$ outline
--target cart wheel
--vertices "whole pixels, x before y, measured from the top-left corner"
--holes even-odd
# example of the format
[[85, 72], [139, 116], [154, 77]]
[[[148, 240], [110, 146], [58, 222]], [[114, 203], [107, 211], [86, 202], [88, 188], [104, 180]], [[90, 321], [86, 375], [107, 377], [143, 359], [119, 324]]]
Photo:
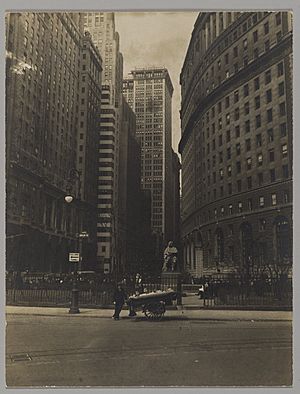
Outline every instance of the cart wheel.
[[165, 313], [161, 313], [150, 311], [148, 309], [144, 311], [144, 313], [147, 319], [150, 320], [157, 321], [161, 320], [164, 314]]
[[147, 319], [152, 320], [161, 320], [165, 312], [165, 307], [164, 302], [160, 302], [159, 304], [149, 304], [144, 307], [144, 313]]
[[145, 315], [148, 320], [154, 320], [154, 312], [150, 310], [146, 309], [145, 308], [144, 313]]

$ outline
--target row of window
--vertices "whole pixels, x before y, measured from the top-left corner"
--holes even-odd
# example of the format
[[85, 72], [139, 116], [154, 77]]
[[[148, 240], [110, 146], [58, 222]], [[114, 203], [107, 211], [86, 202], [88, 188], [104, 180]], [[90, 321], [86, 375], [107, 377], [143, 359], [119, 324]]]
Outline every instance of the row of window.
[[162, 171], [144, 171], [144, 176], [148, 177], [151, 176], [158, 176], [162, 177]]
[[162, 178], [160, 177], [143, 177], [142, 176], [141, 181], [145, 183], [149, 183], [149, 185], [152, 181], [153, 182], [153, 186], [154, 188], [159, 187], [157, 188], [162, 188]]
[[[254, 25], [265, 16], [269, 14], [269, 12], [257, 12], [252, 15], [249, 12], [250, 16], [242, 24], [238, 24], [231, 34], [226, 35], [223, 40], [219, 42], [218, 46], [209, 51], [206, 52], [207, 56], [205, 56], [204, 60], [201, 66], [201, 71], [209, 64], [214, 60], [216, 55], [218, 55], [229, 46], [250, 29]], [[191, 56], [186, 63], [188, 66], [186, 72], [188, 78], [189, 76], [190, 66], [193, 62], [194, 55], [199, 51], [200, 47], [199, 43], [199, 39], [203, 39], [206, 37], [204, 32], [205, 26], [202, 27], [202, 32], [199, 32], [198, 36], [199, 38], [195, 43], [195, 51], [188, 54]], [[208, 31], [208, 39], [216, 38], [216, 21], [213, 20], [213, 37], [210, 37], [210, 21], [207, 21]], [[279, 26], [281, 23], [281, 15], [279, 12], [276, 16], [276, 25]], [[241, 14], [240, 12], [235, 12], [234, 15], [235, 16], [234, 20], [238, 19]], [[227, 23], [230, 25], [232, 21], [231, 18], [231, 12], [226, 13], [230, 21]], [[219, 29], [220, 33], [224, 28], [223, 23], [220, 23]], [[220, 22], [221, 22], [222, 13], [219, 13]], [[211, 18], [215, 18], [215, 14], [211, 14]], [[183, 78], [183, 86], [185, 85], [185, 81]], [[280, 23], [277, 23], [280, 19]], [[196, 35], [193, 37], [197, 37]], [[201, 52], [201, 56], [203, 55]]]
[[203, 221], [217, 219], [224, 217], [227, 215], [231, 215], [249, 212], [256, 208], [254, 206], [255, 203], [259, 209], [264, 208], [268, 206], [275, 206], [281, 203], [285, 204], [289, 203], [290, 199], [289, 192], [285, 189], [282, 193], [282, 200], [278, 202], [278, 193], [271, 193], [268, 199], [264, 196], [260, 196], [256, 199], [248, 198], [246, 202], [239, 201], [235, 204], [230, 203], [226, 206], [221, 206], [218, 211], [217, 207], [213, 211], [209, 210], [206, 213]]
[[[253, 181], [256, 181], [259, 187], [263, 186], [264, 182], [271, 183], [275, 182], [279, 179], [289, 179], [289, 170], [288, 165], [284, 165], [281, 169], [281, 173], [279, 177], [276, 169], [270, 169], [268, 173], [270, 178], [266, 179], [266, 172], [264, 173], [261, 172], [256, 175], [256, 180], [253, 176], [249, 176], [243, 179], [238, 179], [235, 184], [236, 188], [236, 192], [241, 192], [245, 190], [251, 190], [253, 186]], [[211, 201], [212, 197], [215, 201], [217, 198], [217, 189], [215, 188], [212, 193], [208, 190], [207, 194], [201, 190], [203, 186], [199, 185], [198, 187], [199, 191], [199, 201], [203, 200], [204, 203], [207, 197], [208, 201]], [[228, 182], [227, 187], [227, 194], [232, 196], [233, 190], [233, 184]], [[212, 180], [209, 176], [207, 180], [209, 187], [211, 184], [211, 180], [214, 185], [216, 182], [216, 173], [214, 173]], [[224, 197], [224, 187], [222, 184], [219, 189], [219, 196], [220, 198]], [[223, 180], [223, 176], [220, 175], [220, 179]]]
[[[273, 108], [266, 109], [266, 122], [268, 123], [272, 122], [273, 118]], [[261, 105], [261, 96], [259, 95], [254, 98], [254, 109], [256, 110], [260, 109]], [[244, 115], [249, 115], [250, 111], [250, 105], [249, 101], [245, 103], [242, 111]], [[235, 108], [233, 113], [233, 117], [234, 121], [240, 120], [240, 108]], [[270, 88], [266, 93], [266, 102], [267, 104], [272, 102], [272, 91]], [[279, 104], [279, 112], [280, 116], [285, 116], [285, 102]], [[261, 118], [261, 114], [258, 114], [255, 119], [256, 128], [260, 127], [262, 122]], [[278, 85], [279, 96], [284, 96], [284, 84], [283, 82]], [[225, 115], [226, 125], [230, 125], [231, 116], [230, 112]], [[250, 128], [250, 121], [246, 122], [245, 127], [248, 131]], [[212, 128], [214, 132], [215, 128], [213, 123]], [[219, 126], [223, 124], [219, 122]], [[209, 127], [208, 130], [209, 132]]]
[[[134, 71], [133, 75], [134, 73], [135, 82], [140, 84], [142, 79], [144, 82], [146, 79], [146, 83], [152, 83], [153, 79], [154, 79], [158, 82], [163, 82], [163, 78], [162, 80], [161, 78], [165, 77], [165, 71], [145, 71], [147, 72], [141, 71]], [[139, 80], [141, 80], [140, 81], [136, 81]]]
[[[289, 175], [288, 170], [288, 165], [286, 164], [282, 166], [282, 177], [287, 179]], [[252, 158], [250, 157], [248, 158], [247, 158], [245, 162], [246, 166], [246, 171], [251, 170], [252, 166]], [[241, 173], [241, 161], [237, 161], [236, 164], [236, 173], [239, 174]], [[227, 166], [227, 176], [231, 178], [232, 172], [232, 166], [231, 164]], [[219, 179], [223, 181], [224, 175], [224, 170], [220, 168], [219, 173]], [[271, 163], [272, 162], [274, 161], [274, 151], [270, 151], [269, 153], [270, 157], [269, 159]], [[275, 181], [276, 177], [275, 176], [275, 169], [270, 169], [270, 173], [274, 175], [272, 177], [271, 175], [271, 180]], [[213, 183], [216, 183], [216, 172], [214, 172], [212, 177]], [[210, 175], [208, 175], [207, 179], [210, 180]], [[208, 184], [210, 184], [210, 181], [208, 181]]]
[[[229, 95], [224, 98], [224, 101], [220, 100], [217, 104], [210, 109], [210, 111], [207, 111], [205, 115], [206, 122], [208, 123], [210, 116], [214, 118], [216, 113], [221, 114], [224, 109], [228, 108], [232, 104], [230, 100], [233, 100], [233, 103], [238, 103], [241, 97], [245, 98], [249, 97], [250, 91], [249, 82], [241, 88], [234, 91], [232, 97]], [[259, 90], [261, 86], [261, 77], [259, 74], [253, 81], [253, 88], [254, 92]], [[265, 72], [264, 77], [265, 86], [271, 83], [272, 79], [272, 70], [270, 69]], [[284, 69], [283, 62], [277, 63], [277, 78], [281, 77], [284, 73]], [[278, 86], [278, 95], [281, 96], [284, 94], [284, 83], [280, 82]], [[266, 91], [266, 102], [272, 102], [272, 90], [270, 89]], [[258, 105], [258, 97], [254, 105]], [[204, 122], [202, 125], [204, 126]]]
[[150, 148], [148, 147], [162, 147], [163, 143], [164, 142], [144, 142], [142, 146], [142, 148], [146, 147]]
[[[286, 137], [287, 133], [287, 127], [285, 122], [279, 123], [280, 138]], [[273, 127], [268, 126], [271, 127], [267, 129], [268, 142], [274, 142], [274, 131]], [[267, 123], [271, 123], [273, 119], [273, 112], [272, 108], [266, 111]], [[216, 148], [216, 139], [213, 139], [211, 145], [207, 142], [206, 149], [208, 155], [210, 152], [210, 146], [214, 151]], [[255, 128], [259, 129], [262, 125], [261, 115], [260, 114], [255, 117]], [[251, 129], [251, 124], [250, 120], [244, 122], [244, 133], [250, 133]], [[285, 103], [280, 103], [279, 110], [280, 116], [285, 116], [286, 110]], [[261, 133], [256, 135], [256, 145], [257, 147], [261, 146], [262, 142], [262, 137]], [[241, 129], [239, 124], [235, 128], [235, 138], [239, 138], [241, 134]], [[226, 142], [230, 142], [232, 134], [230, 130], [226, 130]], [[218, 137], [218, 143], [221, 147], [225, 141], [221, 133]], [[202, 154], [205, 155], [205, 147], [202, 147]], [[213, 123], [212, 128], [212, 132], [215, 133], [215, 128]], [[209, 138], [209, 128], [207, 128], [207, 138]], [[203, 140], [205, 140], [205, 132], [202, 133]], [[249, 139], [247, 139], [247, 144], [250, 144]], [[251, 145], [246, 149], [251, 150]], [[220, 127], [222, 130], [222, 122]], [[237, 146], [241, 146], [238, 143]]]
[[[282, 166], [281, 173], [278, 177], [278, 170], [274, 168], [270, 169], [269, 172], [270, 177], [269, 181], [272, 183], [279, 179], [289, 179], [289, 173], [288, 164]], [[207, 185], [210, 186], [212, 181], [214, 185], [216, 182], [216, 172], [214, 172], [211, 179], [210, 175], [207, 176]], [[263, 173], [257, 173], [257, 182], [259, 186], [262, 186], [264, 182]], [[252, 176], [247, 176], [247, 188], [250, 189], [252, 188]], [[241, 173], [241, 162], [236, 162], [236, 173], [239, 174]], [[227, 177], [230, 178], [232, 174], [232, 167], [230, 164], [227, 168]], [[237, 191], [242, 191], [242, 185], [241, 180], [237, 180]], [[220, 169], [219, 174], [219, 179], [221, 182], [224, 178], [224, 173], [223, 169]], [[247, 170], [251, 170], [251, 160], [248, 158], [246, 161]], [[232, 194], [232, 185], [230, 182], [228, 185], [228, 194]], [[203, 182], [205, 183], [205, 178], [203, 178]], [[222, 191], [221, 195], [223, 195], [223, 186]]]
[[[287, 143], [281, 144], [281, 158], [286, 158], [288, 154], [288, 148]], [[274, 148], [268, 149], [269, 159], [270, 163], [275, 161], [275, 152]], [[251, 139], [245, 139], [245, 151], [250, 153], [251, 149]], [[262, 167], [263, 163], [263, 153], [257, 153], [257, 165]], [[240, 156], [241, 152], [241, 143], [236, 143], [235, 150], [236, 156]], [[256, 149], [262, 146], [261, 136], [260, 134], [256, 136]], [[232, 155], [232, 149], [230, 146], [226, 151], [226, 159], [231, 161]], [[223, 150], [218, 153], [218, 159], [220, 164], [223, 163]], [[216, 155], [212, 155], [212, 167], [215, 167], [216, 163]], [[210, 169], [210, 158], [207, 158], [207, 168]], [[208, 155], [210, 152], [208, 143], [207, 150]], [[272, 133], [270, 135], [270, 140], [274, 138]], [[205, 161], [202, 165], [205, 171]], [[205, 152], [203, 148], [203, 157], [205, 157]], [[214, 143], [213, 145], [213, 151], [215, 148]], [[247, 160], [249, 159], [251, 158], [247, 158]], [[222, 145], [222, 143], [219, 144]]]
[[[287, 129], [285, 121], [279, 125], [280, 134], [279, 135], [281, 139], [287, 136]], [[267, 129], [267, 142], [270, 143], [274, 142], [275, 135], [274, 134], [274, 130], [274, 128]], [[211, 143], [207, 143], [206, 148], [206, 153], [209, 154], [212, 148], [212, 151], [216, 150], [216, 139], [213, 139]], [[260, 133], [255, 136], [255, 144], [256, 148], [262, 147], [262, 134]], [[247, 138], [245, 141], [246, 152], [251, 150], [251, 138]], [[238, 157], [241, 153], [241, 143], [236, 143], [236, 154]], [[235, 138], [240, 138], [240, 126], [235, 126]], [[226, 143], [231, 142], [231, 131], [227, 129], [226, 136]], [[221, 133], [218, 138], [218, 143], [219, 147], [223, 146], [224, 141]], [[227, 147], [227, 159], [231, 159], [231, 147]], [[221, 151], [219, 154], [220, 163], [223, 161], [223, 152]], [[282, 144], [282, 152], [284, 153], [286, 150], [286, 144]], [[203, 157], [205, 154], [205, 149], [203, 146], [202, 151]], [[250, 123], [248, 127], [246, 128], [250, 127]]]
[[[243, 58], [243, 62], [241, 66], [239, 59], [230, 67], [223, 69], [221, 67], [221, 63], [219, 60], [218, 69], [220, 70], [218, 75], [217, 80], [208, 78], [208, 72], [206, 78], [206, 82], [203, 76], [201, 80], [201, 89], [200, 91], [202, 96], [210, 94], [214, 89], [221, 85], [224, 81], [228, 79], [233, 75], [238, 73], [241, 68], [247, 67], [250, 61], [247, 53]], [[257, 47], [253, 49], [253, 60], [259, 59], [260, 53], [259, 48]], [[270, 40], [265, 41], [265, 49], [264, 47], [265, 53], [269, 51], [271, 47]], [[281, 41], [282, 35], [281, 31], [277, 33], [277, 42]]]
[[[236, 63], [234, 65], [234, 73], [237, 73], [239, 70], [239, 65], [240, 64]], [[265, 44], [265, 49], [266, 51], [270, 49], [270, 44], [269, 39]], [[255, 48], [254, 51], [254, 58], [257, 58], [259, 55], [258, 48]], [[225, 77], [226, 79], [230, 77], [230, 73], [229, 70], [225, 70]], [[201, 82], [201, 89], [202, 93], [205, 89], [204, 86], [204, 79], [202, 79]], [[247, 66], [248, 62], [248, 58], [247, 55], [244, 59], [244, 66]], [[221, 76], [219, 76], [218, 79], [218, 85], [222, 84], [221, 83]], [[208, 86], [206, 89], [206, 94], [208, 94], [210, 93], [210, 89]], [[221, 69], [221, 61], [219, 60], [218, 64], [218, 68]], [[208, 73], [206, 75], [206, 79], [207, 83], [209, 82]], [[213, 81], [212, 84], [212, 91], [215, 87], [215, 85]], [[281, 37], [281, 32], [280, 34], [280, 39]]]
[[[258, 41], [258, 36], [259, 38], [258, 29], [254, 31], [253, 31], [251, 39], [252, 38], [253, 43], [259, 42]], [[263, 28], [264, 35], [268, 35], [270, 31], [269, 27], [269, 23], [268, 21], [264, 23]], [[233, 46], [232, 55], [233, 59], [234, 58], [238, 57], [239, 51], [239, 47], [237, 44], [234, 48]], [[247, 37], [243, 39], [243, 41], [242, 48], [244, 53], [248, 48], [248, 39]], [[277, 14], [276, 17], [276, 26], [280, 26], [281, 24], [281, 14]], [[224, 61], [225, 65], [229, 65], [229, 53], [227, 52], [224, 56]], [[215, 76], [214, 75], [214, 66], [212, 66], [211, 69], [211, 77]], [[218, 69], [221, 69], [221, 59], [220, 59], [217, 64], [218, 65]], [[208, 81], [208, 73], [206, 73], [206, 78]]]
[[[238, 55], [239, 49], [237, 44], [233, 49], [232, 57], [229, 61], [229, 51], [224, 56], [224, 65], [222, 68], [221, 61], [221, 57], [217, 63], [217, 68], [220, 72], [222, 70], [225, 71], [224, 76], [226, 79], [230, 77], [229, 65], [233, 63], [233, 73], [237, 73], [239, 70], [239, 62]], [[215, 88], [214, 77], [214, 69], [215, 71], [214, 64], [211, 68], [211, 74], [209, 80], [209, 74], [207, 70], [205, 77], [206, 83], [206, 93], [208, 93]], [[249, 61], [248, 54], [248, 38], [244, 38], [242, 46], [244, 54], [243, 63], [244, 67], [248, 66]], [[252, 33], [251, 41], [255, 44], [258, 42], [258, 29]], [[253, 58], [256, 59], [259, 57], [259, 46], [253, 48]], [[269, 51], [271, 46], [269, 37], [264, 44], [265, 48], [265, 52]], [[282, 38], [282, 31], [280, 30], [276, 32], [276, 39], [278, 43]], [[266, 22], [264, 26], [265, 34], [265, 35], [269, 33], [269, 22]], [[202, 91], [204, 91], [204, 76], [201, 81]], [[218, 86], [221, 82], [221, 75], [219, 75], [218, 80]], [[207, 86], [209, 81], [213, 81], [211, 87]], [[236, 58], [236, 64], [234, 62]], [[228, 68], [226, 70], [226, 64]]]
[[163, 163], [163, 160], [161, 159], [152, 159], [150, 155], [150, 159], [149, 156], [146, 156], [148, 157], [144, 160], [144, 164], [147, 165], [151, 165], [153, 163], [155, 165], [159, 165], [161, 167]]

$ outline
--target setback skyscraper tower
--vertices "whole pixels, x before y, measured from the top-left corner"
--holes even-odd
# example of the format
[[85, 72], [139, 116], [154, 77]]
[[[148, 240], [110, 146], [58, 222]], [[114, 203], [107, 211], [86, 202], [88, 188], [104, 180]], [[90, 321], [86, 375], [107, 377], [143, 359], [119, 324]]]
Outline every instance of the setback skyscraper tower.
[[102, 77], [103, 89], [101, 108], [101, 124], [99, 138], [99, 159], [98, 182], [98, 223], [97, 227], [98, 245], [97, 260], [106, 273], [112, 272], [117, 265], [117, 250], [119, 226], [118, 197], [119, 145], [119, 135], [121, 126], [122, 96], [123, 59], [119, 49], [119, 36], [115, 29], [114, 13], [109, 13], [94, 12], [83, 14], [83, 20], [84, 30], [91, 34], [93, 42], [100, 51], [103, 61], [103, 73]]

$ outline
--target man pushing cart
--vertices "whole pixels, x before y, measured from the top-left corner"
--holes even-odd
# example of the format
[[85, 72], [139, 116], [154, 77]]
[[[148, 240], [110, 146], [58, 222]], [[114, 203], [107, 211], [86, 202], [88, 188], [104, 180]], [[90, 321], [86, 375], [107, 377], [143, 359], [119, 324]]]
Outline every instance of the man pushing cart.
[[136, 309], [140, 309], [145, 315], [147, 319], [156, 320], [160, 320], [163, 316], [166, 310], [165, 305], [171, 302], [177, 298], [177, 293], [173, 289], [169, 289], [166, 291], [159, 291], [130, 296], [127, 302], [131, 311], [135, 312]]

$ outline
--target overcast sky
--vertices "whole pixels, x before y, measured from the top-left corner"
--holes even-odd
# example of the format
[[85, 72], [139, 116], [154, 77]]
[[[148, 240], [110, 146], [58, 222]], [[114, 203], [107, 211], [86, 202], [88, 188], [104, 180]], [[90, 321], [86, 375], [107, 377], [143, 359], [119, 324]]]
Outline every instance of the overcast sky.
[[178, 151], [178, 143], [180, 139], [180, 119], [179, 115], [180, 103], [180, 93], [179, 76], [193, 29], [198, 13], [196, 12], [147, 12], [141, 13], [115, 12], [116, 29], [119, 33], [120, 37], [120, 49], [123, 55], [124, 61], [124, 76], [136, 67], [163, 66], [168, 69], [174, 88], [172, 104], [173, 108], [172, 124], [173, 132], [172, 144], [175, 151]]

